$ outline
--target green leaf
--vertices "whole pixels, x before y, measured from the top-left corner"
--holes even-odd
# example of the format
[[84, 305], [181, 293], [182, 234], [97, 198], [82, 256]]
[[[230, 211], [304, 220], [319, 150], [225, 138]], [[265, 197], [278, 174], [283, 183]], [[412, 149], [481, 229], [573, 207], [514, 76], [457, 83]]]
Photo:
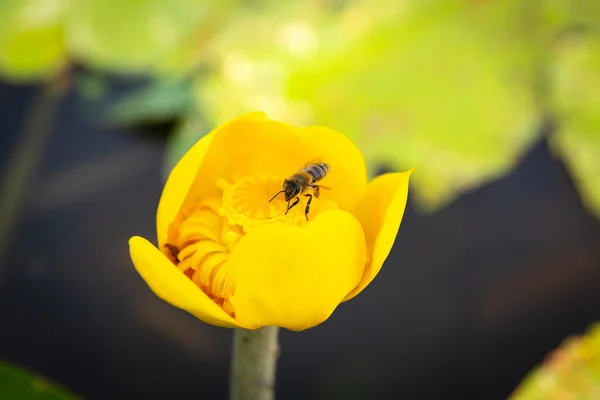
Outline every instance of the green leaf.
[[[220, 2], [213, 0], [199, 2], [195, 0], [78, 0], [70, 4], [69, 18], [67, 36], [70, 50], [75, 58], [79, 59], [95, 67], [120, 72], [156, 72], [163, 68], [172, 70], [188, 61], [192, 63], [199, 59], [204, 49], [198, 46], [207, 33], [203, 31], [204, 24], [211, 23], [215, 15], [227, 11], [231, 1]], [[184, 65], [189, 69], [193, 65]]]
[[0, 3], [0, 74], [9, 79], [19, 82], [27, 82], [48, 77], [58, 72], [66, 64], [67, 51], [63, 33], [64, 29], [64, 17], [66, 10], [66, 0], [5, 0]]
[[305, 111], [311, 111], [303, 104], [296, 104], [287, 97], [286, 86], [291, 72], [299, 63], [313, 61], [318, 62], [317, 56], [318, 42], [323, 30], [327, 30], [331, 11], [323, 7], [328, 2], [278, 2], [270, 0], [260, 0], [253, 2], [247, 8], [231, 16], [218, 34], [211, 46], [213, 66], [212, 74], [198, 77], [195, 91], [197, 100], [211, 125], [215, 126], [248, 112], [259, 110], [267, 112], [270, 117], [293, 123], [302, 123], [306, 121]]
[[534, 90], [540, 50], [523, 32], [525, 24], [519, 17], [520, 1], [475, 2], [469, 1], [436, 1], [425, 4], [409, 3], [414, 6], [382, 16], [379, 21], [372, 22], [365, 8], [359, 13], [347, 13], [341, 24], [352, 29], [357, 25], [366, 24], [366, 28], [348, 43], [331, 48], [329, 54], [322, 54], [311, 64], [298, 70], [291, 78], [288, 93], [293, 100], [311, 103], [315, 121], [344, 132], [356, 141], [372, 168], [381, 162], [399, 171], [416, 167], [413, 181], [422, 206], [433, 209], [446, 203], [462, 192], [476, 187], [509, 171], [536, 138], [540, 114]]
[[23, 369], [9, 363], [0, 361], [0, 398], [14, 400], [62, 400], [77, 399], [74, 395], [50, 382]]
[[544, 400], [577, 399], [595, 399], [600, 398], [600, 325], [596, 324], [583, 336], [576, 336], [565, 339], [559, 348], [554, 351], [537, 367], [526, 377], [510, 397], [510, 400]]
[[459, 194], [510, 171], [537, 137], [540, 115], [536, 87], [542, 51], [529, 19], [536, 8], [517, 0], [478, 2], [467, 0], [448, 0], [388, 2], [381, 0], [364, 0], [349, 3], [338, 11], [292, 2], [276, 7], [275, 11], [241, 15], [221, 32], [214, 46], [220, 65], [215, 74], [198, 82], [197, 97], [212, 125], [253, 110], [264, 110], [270, 117], [301, 125], [316, 124], [329, 126], [351, 137], [364, 153], [372, 173], [381, 163], [401, 171], [416, 167], [413, 183], [423, 206], [432, 209], [447, 203]]
[[169, 137], [167, 144], [165, 163], [164, 170], [165, 179], [176, 164], [192, 146], [211, 131], [211, 127], [207, 123], [205, 118], [200, 111], [195, 109], [190, 111], [185, 118], [182, 119], [174, 131]]
[[157, 123], [175, 119], [187, 112], [190, 107], [194, 105], [194, 100], [191, 83], [186, 80], [156, 80], [139, 90], [127, 95], [109, 107], [107, 118], [110, 123], [122, 126], [130, 126], [145, 123]]
[[76, 87], [81, 96], [85, 99], [91, 101], [95, 101], [100, 99], [108, 93], [108, 84], [105, 76], [102, 75], [93, 71], [85, 71], [79, 75], [76, 83]]
[[600, 170], [600, 36], [589, 32], [583, 32], [563, 36], [561, 41], [556, 44], [552, 70], [553, 86], [553, 110], [557, 121], [558, 129], [551, 142], [555, 151], [563, 159], [577, 186], [584, 202], [595, 215], [600, 218], [600, 187], [599, 183]]

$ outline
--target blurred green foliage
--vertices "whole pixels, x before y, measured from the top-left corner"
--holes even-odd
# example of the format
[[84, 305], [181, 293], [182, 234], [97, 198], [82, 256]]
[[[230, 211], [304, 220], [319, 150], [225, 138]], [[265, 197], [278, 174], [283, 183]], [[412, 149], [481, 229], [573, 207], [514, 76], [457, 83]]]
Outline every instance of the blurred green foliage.
[[153, 82], [132, 93], [126, 95], [110, 106], [107, 115], [108, 120], [113, 123], [122, 126], [127, 126], [134, 125], [142, 121], [148, 123], [159, 123], [176, 119], [187, 110], [194, 108], [194, 100], [192, 87], [189, 81], [184, 79], [176, 80], [165, 80], [167, 79]]
[[[534, 87], [538, 52], [536, 47], [515, 29], [505, 30], [504, 25], [510, 18], [519, 16], [515, 1], [489, 2], [482, 4], [448, 1], [440, 5], [408, 8], [400, 18], [392, 13], [369, 23], [373, 26], [344, 45], [344, 51], [333, 51], [322, 55], [319, 63], [294, 75], [290, 83], [290, 94], [313, 105], [315, 119], [348, 133], [359, 143], [368, 160], [377, 160], [398, 169], [418, 168], [413, 180], [423, 204], [428, 207], [435, 207], [450, 200], [455, 194], [480, 185], [482, 181], [498, 176], [514, 165], [527, 146], [535, 139], [540, 113], [536, 103]], [[364, 7], [343, 16], [351, 21], [346, 24], [352, 30], [364, 17]]]
[[201, 138], [210, 132], [211, 128], [207, 123], [206, 118], [201, 113], [196, 110], [191, 110], [185, 117], [181, 119], [171, 135], [167, 143], [167, 148], [165, 162], [165, 182], [168, 177], [169, 172], [189, 149], [189, 148]]
[[584, 336], [567, 338], [559, 348], [552, 352], [541, 365], [531, 372], [523, 381], [511, 396], [509, 400], [552, 400], [575, 399], [600, 399], [600, 324], [596, 324]]
[[73, 400], [77, 398], [73, 395], [42, 378], [35, 375], [9, 363], [0, 361], [0, 399], [15, 400]]
[[60, 0], [43, 1], [39, 0], [5, 0], [0, 3], [0, 71], [4, 76], [17, 81], [29, 80], [33, 78], [44, 78], [57, 73], [65, 65], [67, 54], [66, 42], [64, 31], [65, 2]]
[[69, 50], [74, 58], [101, 68], [123, 72], [136, 72], [143, 71], [181, 73], [192, 67], [200, 57], [202, 48], [198, 46], [196, 54], [189, 49], [203, 40], [203, 34], [208, 35], [214, 23], [213, 17], [227, 13], [232, 2], [212, 0], [207, 1], [183, 0], [80, 0], [70, 2], [66, 21]]
[[221, 20], [232, 10], [233, 1], [157, 0], [5, 0], [0, 3], [0, 71], [4, 76], [17, 81], [30, 81], [51, 76], [69, 61], [81, 63], [90, 67], [121, 73], [150, 73], [167, 76], [184, 74], [197, 67], [203, 55], [205, 45], [216, 30]]
[[561, 156], [570, 170], [586, 204], [600, 219], [600, 53], [600, 35], [593, 36], [580, 31], [566, 35], [557, 43], [552, 66], [553, 81], [555, 85], [553, 104], [556, 118], [559, 122], [557, 131], [552, 140], [552, 144], [557, 154]]
[[[572, 174], [586, 204], [600, 216], [600, 188], [593, 183], [600, 172], [600, 124], [598, 114], [600, 86], [600, 2], [593, 0], [406, 0], [395, 2], [380, 0], [319, 0], [278, 2], [273, 0], [208, 0], [136, 0], [124, 2], [113, 0], [6, 0], [0, 7], [0, 72], [6, 77], [20, 81], [51, 76], [69, 62], [78, 62], [96, 71], [153, 75], [156, 82], [113, 106], [108, 118], [125, 124], [176, 117], [191, 120], [180, 124], [169, 145], [169, 166], [209, 129], [243, 113], [263, 109], [270, 117], [301, 125], [324, 124], [346, 133], [362, 149], [372, 174], [382, 165], [401, 170], [416, 167], [414, 190], [423, 209], [435, 210], [463, 193], [508, 173], [544, 131], [540, 128], [549, 120], [554, 128], [549, 142]], [[199, 120], [202, 130], [188, 127]]]

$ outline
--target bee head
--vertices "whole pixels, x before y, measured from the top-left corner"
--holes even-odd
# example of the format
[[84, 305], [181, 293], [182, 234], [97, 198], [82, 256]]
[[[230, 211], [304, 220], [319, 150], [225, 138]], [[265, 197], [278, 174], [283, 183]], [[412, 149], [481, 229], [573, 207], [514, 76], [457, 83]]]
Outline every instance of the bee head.
[[286, 201], [290, 201], [293, 198], [298, 195], [301, 189], [299, 185], [293, 181], [291, 180], [285, 180], [283, 184], [283, 189]]

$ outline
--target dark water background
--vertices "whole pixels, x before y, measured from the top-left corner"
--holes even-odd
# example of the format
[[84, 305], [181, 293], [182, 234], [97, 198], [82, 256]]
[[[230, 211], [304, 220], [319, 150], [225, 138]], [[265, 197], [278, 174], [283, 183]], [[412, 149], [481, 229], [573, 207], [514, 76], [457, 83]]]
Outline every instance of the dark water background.
[[[409, 203], [395, 246], [379, 277], [358, 297], [340, 306], [328, 322], [303, 333], [281, 333], [282, 356], [278, 366], [277, 399], [504, 399], [528, 372], [568, 335], [581, 332], [600, 317], [600, 225], [584, 209], [562, 164], [553, 156], [543, 140], [528, 153], [513, 173], [462, 197], [434, 215], [421, 214]], [[7, 261], [0, 266], [0, 356], [35, 370], [90, 399], [131, 399], [135, 398], [226, 399], [231, 331], [209, 326], [159, 300], [136, 273], [129, 258], [127, 239], [135, 234], [155, 239], [155, 208], [161, 193], [164, 140], [153, 132], [109, 129], [98, 117], [106, 103], [88, 103], [72, 90], [64, 101], [40, 169], [31, 183], [18, 230], [10, 245]], [[0, 168], [5, 168], [37, 88], [0, 85]]]

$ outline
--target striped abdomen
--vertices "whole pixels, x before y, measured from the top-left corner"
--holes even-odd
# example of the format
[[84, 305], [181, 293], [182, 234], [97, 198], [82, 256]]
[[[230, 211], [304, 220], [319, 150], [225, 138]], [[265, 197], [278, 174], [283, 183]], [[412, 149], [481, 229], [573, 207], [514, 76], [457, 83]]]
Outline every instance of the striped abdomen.
[[309, 164], [303, 167], [301, 171], [308, 173], [312, 178], [311, 184], [316, 182], [320, 180], [326, 176], [330, 169], [329, 165], [325, 163], [320, 162], [316, 163]]

